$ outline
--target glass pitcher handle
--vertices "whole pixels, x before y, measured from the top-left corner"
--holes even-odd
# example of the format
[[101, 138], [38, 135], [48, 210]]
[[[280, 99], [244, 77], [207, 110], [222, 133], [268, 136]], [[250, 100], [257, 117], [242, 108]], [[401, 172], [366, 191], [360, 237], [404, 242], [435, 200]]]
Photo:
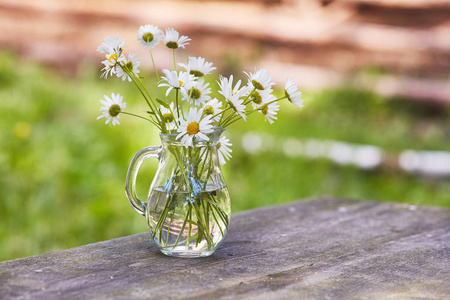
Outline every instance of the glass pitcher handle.
[[144, 160], [151, 157], [157, 158], [159, 160], [160, 157], [161, 147], [146, 147], [139, 151], [133, 158], [131, 162], [127, 173], [126, 180], [125, 189], [127, 197], [130, 203], [135, 210], [135, 211], [144, 216], [145, 214], [146, 203], [141, 201], [138, 197], [136, 191], [136, 180], [140, 167]]

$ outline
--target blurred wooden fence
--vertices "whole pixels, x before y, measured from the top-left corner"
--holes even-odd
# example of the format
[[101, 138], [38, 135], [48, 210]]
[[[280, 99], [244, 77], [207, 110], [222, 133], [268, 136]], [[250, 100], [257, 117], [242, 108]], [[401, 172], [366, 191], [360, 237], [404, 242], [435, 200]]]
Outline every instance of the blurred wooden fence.
[[[147, 54], [134, 42], [139, 25], [151, 23], [163, 27], [173, 27], [193, 39], [188, 49], [191, 55], [204, 56], [209, 60], [221, 59], [241, 63], [247, 70], [254, 65], [267, 68], [277, 81], [283, 82], [287, 74], [300, 83], [303, 88], [320, 88], [348, 84], [359, 88], [370, 89], [387, 96], [398, 95], [414, 99], [445, 103], [450, 103], [450, 1], [426, 0], [395, 1], [381, 0], [257, 0], [235, 1], [170, 1], [100, 0], [96, 1], [20, 0], [0, 0], [0, 48], [13, 49], [26, 56], [72, 71], [88, 58], [102, 58], [95, 50], [106, 36], [119, 34], [127, 39], [130, 51]], [[167, 55], [161, 55], [160, 67], [169, 67], [171, 58]], [[155, 56], [165, 50], [155, 49]]]

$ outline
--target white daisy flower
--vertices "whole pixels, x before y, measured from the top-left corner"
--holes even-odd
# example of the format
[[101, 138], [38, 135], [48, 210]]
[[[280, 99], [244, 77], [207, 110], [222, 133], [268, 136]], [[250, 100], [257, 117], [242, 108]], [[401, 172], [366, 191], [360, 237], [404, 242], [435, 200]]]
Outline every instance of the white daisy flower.
[[102, 45], [98, 46], [97, 51], [99, 51], [102, 53], [107, 53], [107, 55], [112, 55], [110, 54], [116, 53], [119, 55], [121, 54], [125, 41], [124, 39], [119, 39], [119, 35], [118, 35], [114, 37], [109, 37], [109, 36], [104, 39], [105, 41]]
[[197, 85], [197, 80], [196, 82], [194, 76], [186, 72], [181, 71], [178, 73], [175, 71], [170, 71], [166, 69], [162, 69], [165, 76], [163, 76], [158, 86], [159, 87], [167, 86], [168, 88], [166, 92], [166, 97], [172, 89], [182, 89], [182, 93], [188, 90]]
[[180, 48], [178, 47], [185, 48], [185, 45], [189, 45], [188, 41], [192, 40], [186, 36], [183, 36], [179, 37], [179, 33], [175, 30], [172, 28], [168, 28], [165, 30], [165, 34], [163, 37], [164, 42], [167, 47], [173, 49]]
[[233, 146], [232, 145], [229, 141], [231, 141], [224, 136], [222, 136], [219, 140], [217, 145], [219, 160], [220, 164], [223, 165], [226, 163], [226, 160], [230, 160], [232, 151], [229, 147]]
[[246, 117], [245, 111], [246, 107], [247, 106], [243, 105], [244, 100], [240, 99], [236, 97], [232, 97], [228, 99], [227, 100], [229, 106], [246, 121], [247, 115]]
[[290, 78], [288, 78], [285, 85], [285, 94], [289, 101], [300, 108], [303, 108], [303, 101], [301, 98], [302, 94], [299, 90], [298, 92], [298, 87], [296, 83]]
[[188, 90], [197, 85], [199, 83], [195, 80], [198, 79], [193, 75], [186, 72], [180, 71], [178, 77], [181, 90], [182, 89]]
[[106, 60], [101, 62], [106, 66], [102, 70], [101, 78], [107, 79], [108, 75], [113, 76], [116, 72], [116, 63], [121, 59], [121, 55], [125, 41], [124, 39], [119, 39], [118, 35], [114, 37], [106, 37], [104, 43], [97, 48], [97, 51], [100, 51], [102, 53], [106, 53], [105, 56]]
[[[137, 59], [134, 53], [130, 53], [128, 59], [124, 57], [121, 58], [123, 59], [119, 59], [120, 63], [124, 64], [128, 71], [133, 73], [137, 76], [140, 72], [138, 69], [139, 65], [140, 67], [140, 63]], [[119, 64], [117, 69], [116, 67], [116, 76], [120, 78], [121, 78], [124, 82], [127, 78], [130, 83], [132, 81], [131, 77], [124, 71], [120, 65]]]
[[[176, 120], [176, 118], [174, 114], [175, 110], [175, 105], [172, 101], [170, 104], [170, 109], [165, 107], [161, 105], [159, 109], [161, 113], [163, 120], [163, 122], [170, 126], [175, 126]], [[159, 115], [157, 115], [157, 117], [160, 121], [161, 120]]]
[[[207, 115], [211, 115], [211, 117], [221, 112], [222, 102], [221, 102], [217, 99], [215, 98], [210, 100], [204, 105], [203, 109], [202, 107], [203, 114]], [[216, 116], [211, 119], [214, 121], [219, 121], [221, 116], [219, 115]]]
[[182, 63], [177, 64], [185, 69], [186, 71], [187, 72], [197, 77], [201, 77], [208, 74], [217, 68], [211, 66], [214, 65], [210, 62], [205, 62], [205, 59], [201, 57], [196, 58], [194, 57], [189, 57], [189, 61], [188, 64]]
[[249, 89], [246, 85], [241, 88], [240, 89], [241, 81], [240, 79], [233, 88], [233, 75], [231, 75], [229, 79], [225, 77], [220, 76], [220, 81], [218, 82], [220, 89], [219, 93], [223, 95], [226, 99], [233, 97], [233, 96], [239, 98], [249, 93]]
[[210, 83], [205, 83], [203, 78], [200, 78], [197, 82], [196, 86], [189, 89], [190, 90], [182, 89], [181, 90], [183, 96], [182, 100], [184, 100], [188, 101], [189, 99], [193, 100], [195, 105], [198, 106], [204, 105], [207, 101], [211, 99], [212, 98], [208, 95], [211, 94], [211, 88], [208, 88], [209, 84]]
[[233, 88], [233, 75], [231, 75], [229, 79], [225, 77], [221, 77], [219, 84], [220, 89], [219, 93], [225, 97], [228, 104], [231, 108], [245, 120], [246, 120], [245, 110], [246, 106], [242, 103], [245, 101], [239, 98], [243, 96], [248, 93], [248, 87], [244, 86], [240, 89], [241, 81], [240, 79]]
[[209, 137], [205, 135], [214, 131], [213, 127], [211, 124], [211, 116], [205, 116], [202, 120], [202, 110], [198, 110], [195, 107], [190, 109], [189, 114], [185, 116], [186, 120], [180, 117], [180, 125], [177, 130], [179, 133], [176, 138], [177, 139], [181, 138], [181, 144], [186, 147], [193, 147], [193, 138], [209, 141]]
[[106, 66], [101, 70], [102, 72], [100, 78], [104, 78], [107, 79], [108, 75], [112, 76], [113, 75], [116, 73], [116, 65], [118, 61], [122, 59], [123, 56], [118, 57], [120, 56], [116, 53], [114, 53], [110, 55], [106, 55], [107, 57], [107, 59], [101, 62]]
[[264, 103], [268, 103], [270, 100], [270, 99], [274, 100], [273, 97], [273, 95], [271, 93], [274, 91], [270, 88], [266, 90], [256, 90], [251, 94], [249, 98], [252, 102], [252, 107], [255, 109], [261, 107]]
[[112, 125], [120, 124], [119, 121], [119, 115], [122, 110], [126, 108], [126, 103], [122, 102], [123, 98], [124, 97], [119, 94], [115, 95], [113, 92], [110, 99], [107, 95], [103, 95], [105, 100], [100, 100], [100, 102], [103, 106], [99, 109], [101, 110], [103, 114], [97, 118], [97, 120], [104, 117], [106, 118], [106, 120], [105, 124], [111, 122]]
[[[266, 120], [271, 124], [275, 123], [273, 122], [278, 118], [274, 115], [276, 115], [278, 110], [279, 110], [279, 105], [275, 102], [271, 102], [273, 103], [267, 104], [267, 103], [262, 105], [261, 108], [260, 112], [264, 115], [265, 119]], [[268, 100], [272, 101], [276, 99], [276, 97], [272, 95], [273, 97], [274, 98]]]
[[248, 82], [248, 84], [258, 90], [263, 90], [271, 88], [271, 86], [275, 85], [275, 83], [271, 81], [271, 77], [264, 68], [257, 71], [258, 72], [247, 74], [249, 73], [243, 72], [249, 77]]
[[150, 49], [156, 47], [162, 39], [164, 34], [163, 31], [156, 26], [152, 25], [144, 25], [139, 28], [138, 32], [137, 39], [142, 46], [147, 47]]

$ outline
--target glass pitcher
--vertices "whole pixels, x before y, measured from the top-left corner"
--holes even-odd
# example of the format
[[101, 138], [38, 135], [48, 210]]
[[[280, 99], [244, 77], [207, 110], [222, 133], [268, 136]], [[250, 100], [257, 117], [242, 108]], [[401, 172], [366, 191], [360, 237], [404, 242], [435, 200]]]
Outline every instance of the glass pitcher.
[[[131, 205], [138, 213], [146, 217], [151, 235], [161, 252], [169, 256], [182, 257], [199, 257], [208, 256], [214, 253], [226, 235], [230, 219], [231, 210], [229, 193], [220, 166], [218, 155], [219, 139], [224, 129], [220, 127], [208, 135], [209, 141], [194, 141], [194, 147], [184, 148], [176, 138], [177, 134], [160, 134], [162, 146], [158, 147], [146, 147], [136, 154], [130, 164], [126, 180], [126, 194]], [[156, 173], [152, 181], [146, 203], [142, 201], [137, 196], [135, 187], [137, 174], [143, 161], [151, 157], [157, 158], [159, 163]]]

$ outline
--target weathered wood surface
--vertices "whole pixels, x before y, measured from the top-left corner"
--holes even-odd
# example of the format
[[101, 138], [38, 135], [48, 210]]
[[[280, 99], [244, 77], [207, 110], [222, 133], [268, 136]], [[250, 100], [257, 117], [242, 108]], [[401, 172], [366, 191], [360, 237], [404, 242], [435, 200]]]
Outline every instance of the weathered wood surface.
[[450, 299], [450, 210], [412, 206], [404, 204], [378, 203], [350, 200], [322, 199], [312, 201], [302, 201], [289, 204], [244, 212], [233, 215], [228, 236], [213, 256], [200, 259], [175, 259], [160, 254], [147, 233], [121, 238], [61, 251], [0, 263], [0, 299], [262, 299]]

